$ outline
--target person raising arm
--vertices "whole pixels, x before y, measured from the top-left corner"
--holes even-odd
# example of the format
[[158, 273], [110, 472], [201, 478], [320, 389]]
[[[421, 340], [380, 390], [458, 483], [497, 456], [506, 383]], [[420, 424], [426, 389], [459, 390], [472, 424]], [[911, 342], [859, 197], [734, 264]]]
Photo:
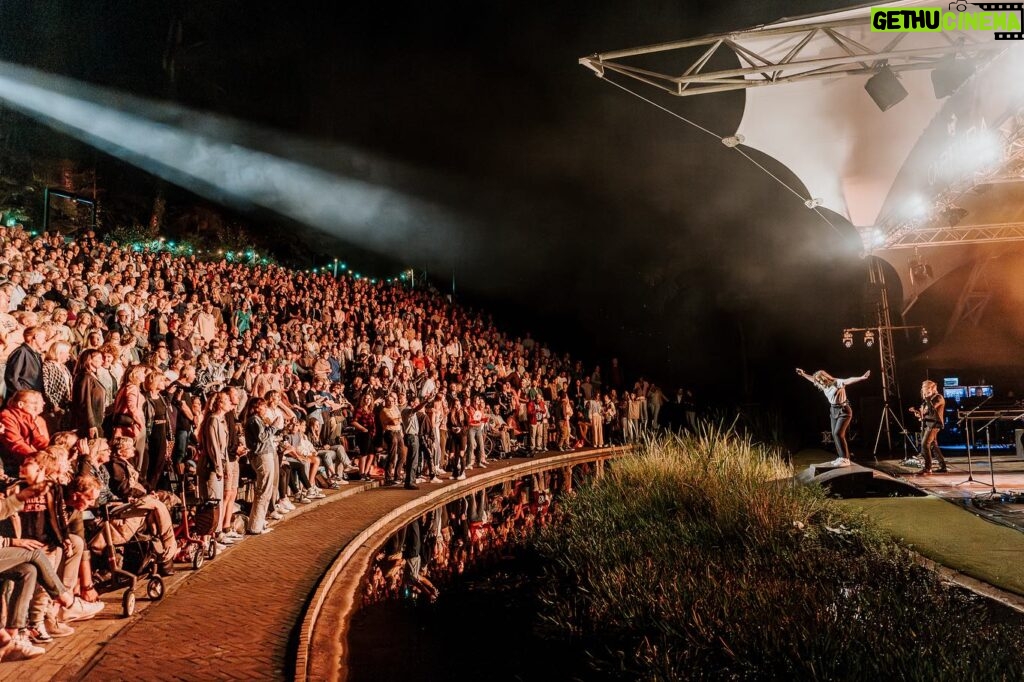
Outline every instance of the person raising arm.
[[867, 371], [861, 376], [842, 379], [836, 379], [824, 370], [819, 370], [810, 375], [801, 368], [796, 368], [796, 373], [803, 378], [810, 382], [824, 394], [830, 405], [830, 419], [832, 436], [839, 456], [829, 464], [833, 467], [850, 466], [850, 451], [846, 439], [846, 435], [853, 413], [846, 392], [846, 386], [868, 379], [871, 371]]

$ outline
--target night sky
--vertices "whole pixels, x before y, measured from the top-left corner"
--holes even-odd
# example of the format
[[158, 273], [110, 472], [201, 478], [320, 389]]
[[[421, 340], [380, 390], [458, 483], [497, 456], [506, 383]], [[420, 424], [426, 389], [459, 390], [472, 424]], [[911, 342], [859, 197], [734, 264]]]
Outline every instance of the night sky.
[[[760, 401], [797, 413], [818, 400], [792, 374], [794, 364], [851, 375], [878, 364], [867, 352], [843, 352], [839, 338], [842, 327], [862, 324], [865, 263], [855, 255], [853, 232], [841, 236], [774, 181], [713, 139], [602, 82], [576, 63], [579, 57], [595, 52], [725, 31], [856, 3], [798, 2], [639, 2], [597, 3], [447, 2], [400, 6], [390, 3], [313, 4], [230, 0], [214, 2], [142, 3], [4, 2], [0, 7], [0, 58], [154, 98], [170, 98], [189, 106], [311, 140], [293, 156], [331, 171], [351, 167], [339, 148], [358, 149], [374, 160], [368, 175], [441, 205], [461, 222], [450, 230], [423, 227], [446, 247], [418, 259], [416, 246], [374, 256], [365, 271], [411, 264], [448, 287], [454, 275], [458, 295], [493, 312], [510, 330], [525, 331], [603, 366], [615, 354], [630, 373], [646, 373], [670, 390], [685, 384], [728, 402]], [[732, 134], [742, 114], [742, 95], [655, 99], [721, 134]], [[176, 83], [170, 84], [161, 66], [172, 17], [183, 19]], [[332, 241], [323, 256], [346, 255], [357, 265], [360, 251]], [[254, 219], [263, 231], [283, 224], [264, 215]], [[770, 167], [799, 188], [799, 183], [780, 165], [768, 159]]]

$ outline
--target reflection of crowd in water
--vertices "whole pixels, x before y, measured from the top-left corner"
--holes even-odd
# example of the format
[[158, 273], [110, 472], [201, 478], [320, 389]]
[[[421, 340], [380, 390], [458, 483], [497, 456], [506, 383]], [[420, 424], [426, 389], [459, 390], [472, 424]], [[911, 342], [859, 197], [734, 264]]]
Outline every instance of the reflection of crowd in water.
[[[391, 536], [377, 555], [366, 583], [364, 603], [369, 604], [393, 598], [422, 596], [432, 601], [438, 597], [438, 587], [455, 579], [471, 566], [477, 568], [497, 561], [510, 548], [522, 543], [540, 528], [550, 523], [556, 510], [555, 502], [559, 493], [571, 491], [572, 484], [560, 470], [538, 473], [476, 491], [425, 514]], [[592, 467], [584, 465], [574, 468], [574, 478], [588, 474]]]

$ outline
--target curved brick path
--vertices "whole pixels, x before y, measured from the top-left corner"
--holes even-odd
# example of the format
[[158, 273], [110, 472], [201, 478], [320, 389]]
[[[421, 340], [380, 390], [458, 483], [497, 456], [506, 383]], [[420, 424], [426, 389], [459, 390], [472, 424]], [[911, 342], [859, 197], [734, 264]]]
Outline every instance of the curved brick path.
[[[443, 484], [423, 484], [418, 491], [377, 488], [375, 484], [350, 485], [277, 523], [272, 533], [244, 540], [184, 580], [161, 602], [152, 605], [119, 633], [115, 633], [83, 667], [76, 666], [70, 675], [66, 666], [53, 678], [107, 682], [113, 680], [280, 680], [293, 678], [299, 632], [306, 606], [322, 578], [347, 543], [380, 518], [401, 505], [453, 485], [448, 481]], [[515, 459], [492, 463], [486, 470], [473, 469], [459, 487], [473, 486], [472, 478], [500, 478], [501, 470], [531, 460]]]
[[424, 486], [419, 493], [402, 489], [379, 489], [360, 494], [333, 495], [322, 504], [275, 525], [273, 533], [258, 537], [250, 537], [205, 566], [168, 598], [147, 610], [138, 621], [115, 637], [75, 679], [87, 680], [269, 680], [290, 678], [289, 656], [293, 656], [292, 638], [308, 598], [342, 547], [363, 528], [384, 513], [430, 489]]

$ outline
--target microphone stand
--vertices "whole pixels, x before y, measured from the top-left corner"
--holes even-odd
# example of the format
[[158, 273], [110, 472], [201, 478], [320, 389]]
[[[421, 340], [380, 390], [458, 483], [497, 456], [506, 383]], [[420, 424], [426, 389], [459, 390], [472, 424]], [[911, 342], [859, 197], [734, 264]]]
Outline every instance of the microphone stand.
[[990, 427], [993, 423], [1002, 418], [1003, 412], [997, 412], [997, 414], [982, 427], [986, 434], [987, 456], [990, 469], [991, 483], [991, 490], [983, 495], [988, 495], [990, 498], [995, 496], [997, 492], [994, 476], [994, 467], [992, 459], [990, 433]]
[[966, 450], [968, 458], [969, 474], [968, 479], [955, 484], [956, 486], [971, 483], [983, 484], [973, 478], [973, 473], [971, 449], [971, 416], [979, 409], [990, 400], [994, 396], [988, 396], [986, 399], [973, 408], [968, 412], [958, 418], [958, 424], [965, 424], [966, 426], [964, 433]]

